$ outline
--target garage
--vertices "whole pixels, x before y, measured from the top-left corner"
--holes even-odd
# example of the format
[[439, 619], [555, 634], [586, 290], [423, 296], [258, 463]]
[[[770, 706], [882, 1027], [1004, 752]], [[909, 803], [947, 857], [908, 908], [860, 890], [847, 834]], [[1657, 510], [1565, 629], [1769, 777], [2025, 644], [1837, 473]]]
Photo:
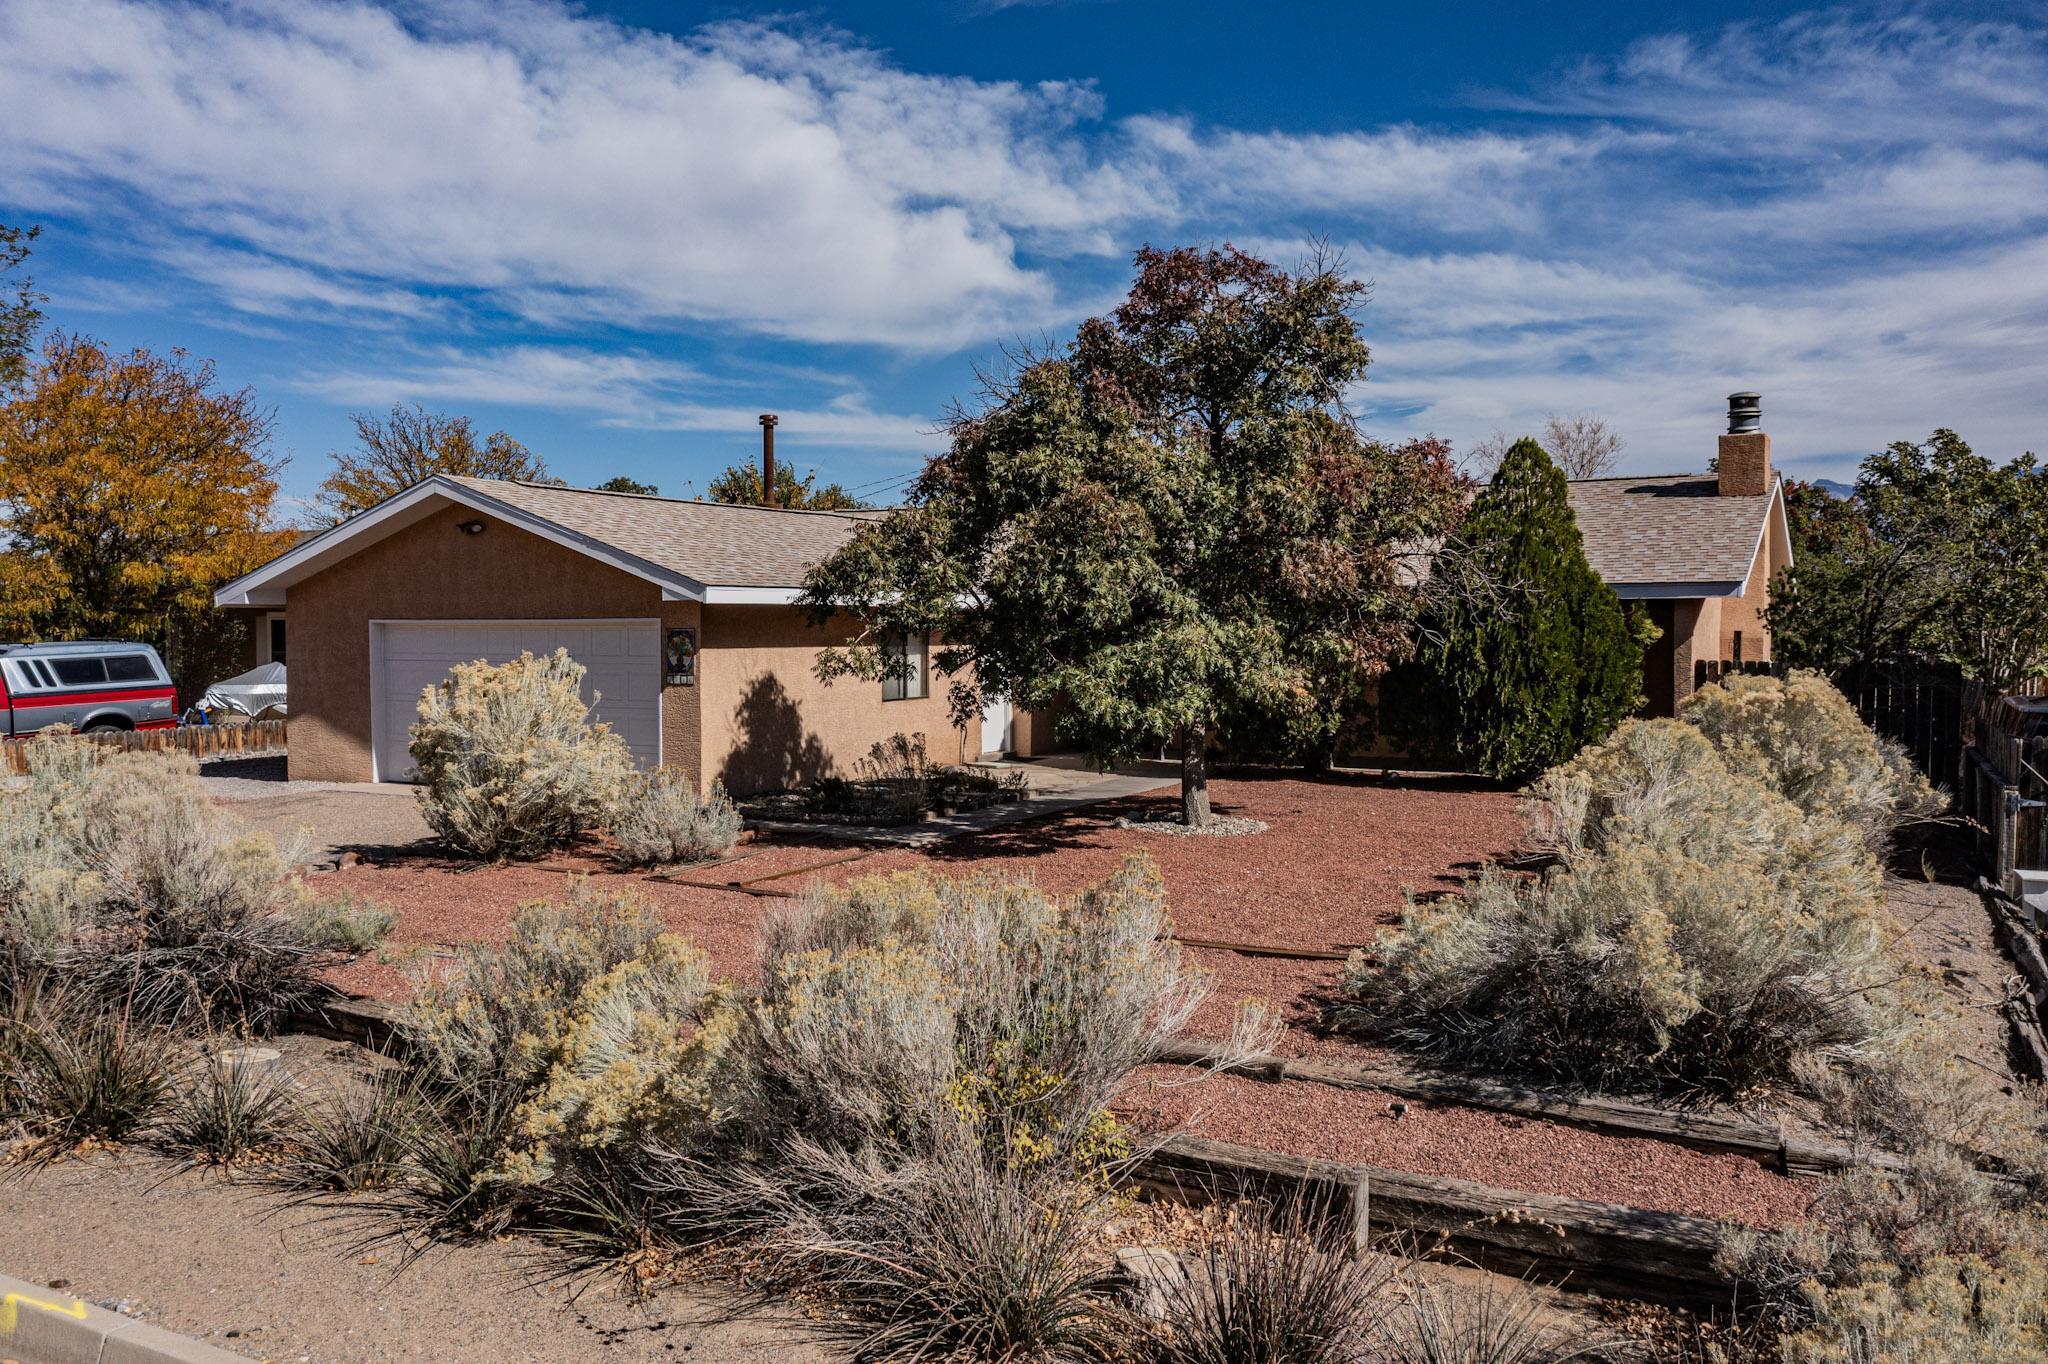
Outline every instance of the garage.
[[410, 780], [413, 764], [406, 747], [421, 691], [444, 681], [453, 666], [481, 659], [502, 664], [527, 651], [538, 656], [562, 648], [586, 668], [582, 697], [595, 708], [593, 718], [610, 724], [624, 739], [637, 763], [651, 767], [661, 762], [661, 652], [658, 620], [602, 620], [440, 621], [371, 621], [372, 746], [376, 781]]

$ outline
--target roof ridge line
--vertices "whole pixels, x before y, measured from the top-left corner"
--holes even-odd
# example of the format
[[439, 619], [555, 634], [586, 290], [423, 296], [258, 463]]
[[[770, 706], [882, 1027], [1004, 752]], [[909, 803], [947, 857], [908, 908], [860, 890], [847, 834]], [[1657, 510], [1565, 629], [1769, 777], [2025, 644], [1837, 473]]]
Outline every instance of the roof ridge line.
[[891, 510], [887, 508], [802, 508], [770, 507], [751, 504], [722, 502], [714, 499], [673, 497], [657, 494], [632, 493], [619, 490], [579, 487], [563, 483], [548, 483], [522, 479], [496, 479], [470, 475], [446, 475], [478, 483], [502, 483], [545, 491], [583, 493], [601, 496], [653, 501], [676, 505], [712, 507], [746, 511], [760, 511], [804, 515], [847, 517], [853, 513]]

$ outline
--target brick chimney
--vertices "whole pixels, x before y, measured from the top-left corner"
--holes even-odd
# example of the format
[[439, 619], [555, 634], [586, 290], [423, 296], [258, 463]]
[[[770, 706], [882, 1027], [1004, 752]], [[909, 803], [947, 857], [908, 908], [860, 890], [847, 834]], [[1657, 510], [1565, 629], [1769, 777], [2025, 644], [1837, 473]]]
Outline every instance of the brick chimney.
[[1728, 397], [1728, 431], [1719, 438], [1718, 479], [1720, 496], [1763, 496], [1769, 492], [1772, 483], [1769, 436], [1760, 429], [1760, 395], [1753, 392], [1737, 392]]

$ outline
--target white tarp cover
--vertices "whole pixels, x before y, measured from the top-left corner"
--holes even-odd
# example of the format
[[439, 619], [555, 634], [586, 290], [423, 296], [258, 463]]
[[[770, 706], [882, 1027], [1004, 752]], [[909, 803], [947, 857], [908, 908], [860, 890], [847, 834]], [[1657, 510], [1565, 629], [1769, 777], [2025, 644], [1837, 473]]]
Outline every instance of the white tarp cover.
[[198, 704], [209, 712], [224, 712], [252, 716], [267, 709], [283, 715], [286, 705], [286, 665], [272, 661], [235, 677], [216, 683], [206, 691]]

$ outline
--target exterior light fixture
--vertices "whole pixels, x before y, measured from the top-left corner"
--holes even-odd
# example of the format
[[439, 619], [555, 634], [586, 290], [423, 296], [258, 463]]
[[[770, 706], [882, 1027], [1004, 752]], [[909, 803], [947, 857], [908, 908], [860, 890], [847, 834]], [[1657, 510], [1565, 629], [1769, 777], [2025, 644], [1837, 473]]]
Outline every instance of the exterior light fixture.
[[478, 519], [473, 519], [458, 524], [457, 529], [466, 535], [474, 535], [481, 534], [485, 529], [485, 523]]

